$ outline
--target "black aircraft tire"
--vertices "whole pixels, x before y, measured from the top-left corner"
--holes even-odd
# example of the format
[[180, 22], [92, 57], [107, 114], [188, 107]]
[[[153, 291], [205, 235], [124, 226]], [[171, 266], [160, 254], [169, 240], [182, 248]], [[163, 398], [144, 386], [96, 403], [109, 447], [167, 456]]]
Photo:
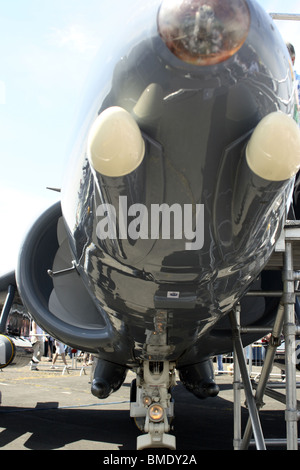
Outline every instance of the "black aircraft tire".
[[[144, 432], [145, 418], [141, 417], [131, 417], [131, 420], [138, 429], [142, 432]], [[130, 391], [130, 403], [136, 402], [137, 390], [136, 379], [135, 379], [131, 382]]]

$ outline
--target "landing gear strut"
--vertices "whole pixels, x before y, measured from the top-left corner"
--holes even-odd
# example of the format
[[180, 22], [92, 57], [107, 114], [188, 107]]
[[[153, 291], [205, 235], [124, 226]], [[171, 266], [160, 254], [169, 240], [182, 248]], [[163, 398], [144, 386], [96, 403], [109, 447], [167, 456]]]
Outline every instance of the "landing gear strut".
[[135, 419], [137, 426], [145, 433], [137, 438], [137, 450], [149, 448], [168, 448], [174, 450], [176, 449], [176, 441], [175, 436], [168, 434], [171, 428], [170, 423], [174, 415], [174, 408], [170, 391], [171, 387], [176, 386], [175, 373], [175, 364], [167, 361], [161, 362], [157, 362], [145, 361], [142, 366], [138, 369], [136, 382], [132, 384], [131, 399], [130, 416]]

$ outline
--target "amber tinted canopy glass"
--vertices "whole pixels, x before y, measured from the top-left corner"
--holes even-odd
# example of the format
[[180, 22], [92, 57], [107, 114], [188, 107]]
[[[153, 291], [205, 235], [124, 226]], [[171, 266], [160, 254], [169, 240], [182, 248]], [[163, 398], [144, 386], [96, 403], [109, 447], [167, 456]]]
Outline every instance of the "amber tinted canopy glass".
[[250, 26], [250, 13], [245, 0], [164, 0], [158, 14], [158, 29], [160, 35], [172, 53], [180, 59], [190, 64], [197, 65], [212, 65], [226, 60], [237, 52], [243, 44], [248, 34]]

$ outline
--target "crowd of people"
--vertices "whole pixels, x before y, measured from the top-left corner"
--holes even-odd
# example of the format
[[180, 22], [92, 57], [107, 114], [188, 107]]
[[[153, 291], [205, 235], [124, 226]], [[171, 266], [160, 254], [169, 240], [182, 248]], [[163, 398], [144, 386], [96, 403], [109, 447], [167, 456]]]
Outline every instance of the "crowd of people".
[[69, 368], [72, 367], [67, 362], [66, 356], [72, 357], [73, 355], [82, 356], [83, 366], [87, 366], [93, 364], [93, 357], [91, 354], [73, 349], [72, 348], [53, 338], [42, 330], [36, 323], [35, 321], [32, 321], [31, 328], [31, 333], [30, 333], [33, 350], [33, 355], [30, 364], [30, 370], [38, 370], [38, 365], [44, 356], [51, 364], [51, 369], [56, 369], [56, 361], [60, 355], [64, 365]]

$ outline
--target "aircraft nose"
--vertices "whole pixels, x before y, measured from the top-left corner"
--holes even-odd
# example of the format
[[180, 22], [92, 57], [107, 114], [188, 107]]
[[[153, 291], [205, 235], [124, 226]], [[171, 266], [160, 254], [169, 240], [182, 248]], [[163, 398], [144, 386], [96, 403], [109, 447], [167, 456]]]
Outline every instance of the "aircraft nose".
[[161, 37], [172, 53], [180, 59], [187, 63], [200, 66], [217, 64], [226, 60], [237, 52], [246, 40], [250, 26], [250, 13], [246, 0], [163, 0], [158, 15], [158, 30]]

